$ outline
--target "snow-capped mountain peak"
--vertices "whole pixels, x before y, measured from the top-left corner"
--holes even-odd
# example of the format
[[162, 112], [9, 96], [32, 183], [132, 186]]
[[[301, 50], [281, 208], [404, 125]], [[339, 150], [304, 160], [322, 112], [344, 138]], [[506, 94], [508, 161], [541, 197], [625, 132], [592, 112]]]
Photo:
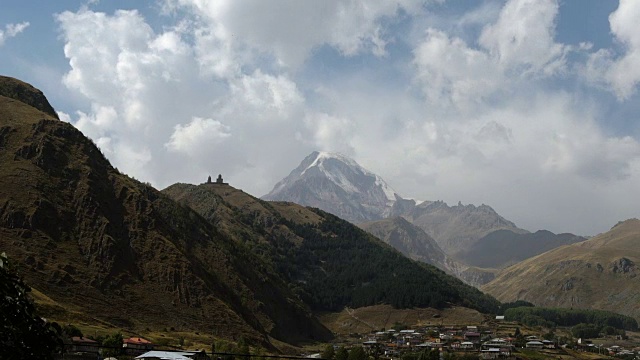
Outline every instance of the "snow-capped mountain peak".
[[271, 192], [262, 198], [269, 200], [282, 200], [296, 202], [302, 205], [317, 207], [354, 222], [380, 219], [388, 215], [393, 205], [400, 196], [379, 176], [364, 168], [354, 160], [344, 155], [337, 153], [315, 151], [305, 158], [298, 167], [291, 172], [288, 176], [277, 184]]

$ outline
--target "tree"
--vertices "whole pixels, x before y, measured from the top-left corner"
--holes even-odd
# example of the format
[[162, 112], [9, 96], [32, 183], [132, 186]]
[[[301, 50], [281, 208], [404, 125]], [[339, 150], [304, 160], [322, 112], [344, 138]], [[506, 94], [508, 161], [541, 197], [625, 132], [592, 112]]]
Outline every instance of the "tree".
[[348, 360], [349, 355], [347, 350], [343, 347], [345, 346], [341, 346], [338, 350], [335, 355], [335, 360]]
[[62, 341], [60, 337], [61, 329], [57, 324], [50, 324], [46, 322], [36, 314], [35, 307], [28, 295], [30, 289], [11, 268], [6, 256], [3, 252], [0, 256], [0, 303], [0, 347], [3, 353], [3, 359], [52, 359], [62, 346]]
[[63, 333], [67, 335], [65, 336], [72, 337], [83, 337], [83, 335], [80, 329], [79, 329], [75, 326], [71, 324], [68, 324], [62, 327], [62, 329]]
[[571, 332], [574, 337], [579, 338], [597, 338], [600, 332], [600, 328], [595, 325], [582, 323], [572, 327]]
[[439, 351], [434, 349], [429, 349], [425, 348], [420, 354], [418, 358], [418, 360], [438, 360], [439, 358]]
[[328, 360], [333, 360], [335, 353], [333, 346], [334, 345], [328, 344], [325, 348], [321, 354], [321, 358]]
[[108, 357], [117, 356], [122, 354], [123, 344], [123, 337], [121, 333], [117, 332], [105, 337], [105, 338], [102, 342], [102, 347], [104, 345], [103, 356]]
[[358, 346], [353, 348], [349, 351], [348, 360], [367, 360], [368, 356], [362, 347], [363, 346]]

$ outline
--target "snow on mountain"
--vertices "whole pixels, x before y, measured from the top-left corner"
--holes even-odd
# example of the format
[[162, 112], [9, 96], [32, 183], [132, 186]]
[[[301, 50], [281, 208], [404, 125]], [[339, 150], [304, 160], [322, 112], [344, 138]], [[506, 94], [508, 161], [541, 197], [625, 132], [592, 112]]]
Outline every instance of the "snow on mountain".
[[298, 167], [291, 172], [286, 178], [276, 184], [273, 190], [262, 198], [268, 200], [292, 201], [302, 205], [316, 207], [355, 223], [381, 219], [389, 215], [394, 204], [400, 196], [380, 177], [359, 165], [356, 161], [341, 154], [315, 151], [305, 158]]
[[527, 233], [501, 216], [488, 206], [461, 205], [450, 206], [441, 201], [418, 201], [400, 196], [379, 176], [369, 171], [350, 158], [340, 154], [325, 152], [313, 152], [308, 156], [285, 178], [275, 185], [274, 189], [262, 198], [266, 200], [290, 201], [306, 206], [316, 207], [357, 224], [365, 222], [400, 216], [420, 228], [435, 240], [444, 252], [453, 256], [472, 245], [481, 238], [494, 231], [501, 230], [509, 230], [515, 233]]

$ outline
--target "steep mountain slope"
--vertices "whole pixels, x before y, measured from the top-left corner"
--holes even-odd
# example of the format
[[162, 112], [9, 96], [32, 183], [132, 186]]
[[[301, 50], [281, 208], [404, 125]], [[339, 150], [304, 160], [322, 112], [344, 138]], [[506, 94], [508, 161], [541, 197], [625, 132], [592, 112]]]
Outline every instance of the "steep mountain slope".
[[258, 254], [278, 272], [313, 309], [328, 311], [342, 310], [345, 306], [358, 307], [380, 304], [389, 304], [399, 308], [412, 307], [441, 307], [453, 304], [459, 304], [485, 311], [494, 311], [498, 303], [473, 288], [429, 265], [411, 261], [389, 246], [348, 222], [320, 210], [307, 208], [291, 203], [262, 201], [228, 185], [205, 184], [199, 185], [175, 184], [162, 191], [178, 201], [192, 208]]
[[488, 205], [475, 206], [459, 204], [455, 206], [449, 206], [440, 200], [433, 202], [424, 202], [410, 209], [405, 207], [404, 211], [400, 214], [413, 224], [421, 228], [436, 240], [443, 251], [455, 258], [459, 252], [464, 250], [489, 233], [499, 230], [508, 230], [518, 233], [527, 233], [524, 230], [517, 228], [515, 224], [507, 220], [498, 214]]
[[640, 220], [634, 219], [619, 223], [608, 232], [585, 241], [557, 248], [509, 267], [501, 271], [494, 280], [482, 288], [503, 301], [525, 300], [540, 306], [603, 309], [640, 318], [640, 288], [638, 264], [640, 260]]
[[[269, 347], [269, 336], [288, 342], [328, 339], [331, 335], [311, 314], [309, 310], [278, 276], [261, 260], [189, 208], [180, 205], [152, 188], [121, 174], [111, 166], [95, 145], [72, 126], [55, 118], [50, 105], [39, 91], [15, 79], [0, 77], [0, 247], [19, 268], [26, 282], [66, 309], [73, 308], [100, 321], [133, 330], [173, 328], [211, 333], [214, 328], [220, 336], [237, 339], [241, 337]], [[56, 312], [44, 314], [55, 321]]]
[[276, 184], [272, 191], [261, 198], [265, 200], [272, 200], [289, 201], [306, 206], [316, 207], [354, 223], [382, 219], [389, 214], [397, 196], [394, 190], [379, 177], [365, 169], [351, 159], [339, 154], [316, 151], [307, 156], [298, 167], [291, 172], [286, 178]]
[[359, 227], [380, 239], [402, 253], [409, 258], [427, 263], [446, 271], [448, 270], [447, 262], [448, 258], [433, 239], [421, 229], [410, 223], [405, 219], [401, 217], [394, 217], [376, 221], [358, 224]]
[[468, 284], [475, 286], [483, 285], [493, 279], [493, 271], [489, 269], [479, 269], [462, 264], [451, 258], [443, 252], [435, 241], [422, 229], [410, 223], [405, 219], [401, 217], [395, 217], [376, 221], [358, 224], [358, 226], [395, 248], [409, 258], [436, 266], [442, 270], [459, 278]]

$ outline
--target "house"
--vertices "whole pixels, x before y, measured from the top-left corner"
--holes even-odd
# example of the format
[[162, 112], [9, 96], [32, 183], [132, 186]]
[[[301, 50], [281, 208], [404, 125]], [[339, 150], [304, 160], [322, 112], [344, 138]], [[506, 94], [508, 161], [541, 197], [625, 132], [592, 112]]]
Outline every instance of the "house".
[[549, 340], [543, 340], [542, 342], [544, 346], [544, 348], [553, 349], [557, 348], [556, 347], [554, 342]]
[[481, 334], [478, 332], [469, 331], [464, 333], [464, 340], [476, 344], [480, 343]]
[[465, 341], [465, 342], [460, 343], [459, 349], [463, 351], [468, 351], [473, 350], [475, 349], [475, 345], [474, 343], [469, 341]]
[[497, 349], [505, 348], [509, 348], [513, 347], [511, 342], [504, 339], [496, 338], [488, 341], [482, 344], [482, 349], [486, 349], [499, 348]]
[[483, 349], [481, 352], [481, 356], [479, 356], [483, 359], [498, 359], [500, 356], [500, 349], [496, 348], [493, 348], [489, 349]]
[[542, 342], [538, 341], [528, 341], [525, 345], [526, 348], [531, 349], [542, 349], [544, 348], [544, 344]]
[[154, 349], [155, 345], [149, 341], [143, 338], [139, 337], [131, 337], [123, 340], [123, 347], [126, 354], [133, 355], [138, 355], [143, 353]]
[[87, 338], [81, 337], [71, 337], [71, 352], [92, 353], [98, 354], [100, 346], [96, 341]]
[[362, 343], [362, 344], [365, 349], [367, 349], [378, 346], [379, 343], [375, 340], [369, 340]]

